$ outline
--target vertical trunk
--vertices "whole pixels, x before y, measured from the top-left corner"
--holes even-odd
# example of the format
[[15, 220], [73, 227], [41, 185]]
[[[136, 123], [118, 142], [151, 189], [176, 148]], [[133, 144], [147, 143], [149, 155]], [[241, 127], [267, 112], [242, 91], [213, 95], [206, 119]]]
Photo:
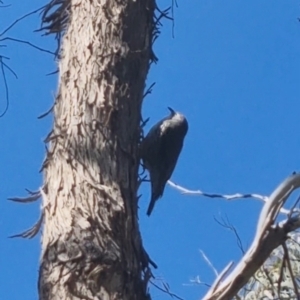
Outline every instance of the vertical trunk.
[[[138, 145], [140, 134], [140, 112], [146, 77], [153, 54], [151, 48], [154, 27], [153, 18], [155, 5], [154, 0], [65, 0], [52, 16], [47, 10], [43, 20], [52, 23], [46, 28], [51, 32], [65, 30], [61, 46], [59, 65], [59, 86], [54, 108], [54, 127], [49, 137], [50, 145], [44, 165], [43, 207], [45, 221], [42, 242], [42, 254], [39, 278], [39, 294], [41, 299], [149, 299], [147, 292], [147, 280], [150, 273], [147, 256], [143, 249], [137, 221], [138, 157]], [[62, 2], [53, 0], [52, 8]]]

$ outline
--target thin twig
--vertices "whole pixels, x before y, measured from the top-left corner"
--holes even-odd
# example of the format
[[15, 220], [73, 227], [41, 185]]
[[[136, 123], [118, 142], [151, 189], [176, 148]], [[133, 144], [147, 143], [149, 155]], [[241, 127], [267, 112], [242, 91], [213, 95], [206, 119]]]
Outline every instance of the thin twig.
[[25, 18], [29, 16], [38, 12], [44, 8], [45, 8], [45, 4], [44, 6], [29, 13], [28, 13], [21, 17], [17, 19], [9, 26], [1, 33], [0, 32], [0, 36], [4, 35], [7, 32], [19, 22]]
[[4, 69], [4, 67], [7, 67], [3, 61], [2, 56], [0, 56], [0, 65], [1, 71], [3, 78], [4, 81], [5, 95], [6, 102], [4, 111], [0, 114], [0, 118], [4, 116], [6, 113], [8, 109], [9, 105], [9, 95], [7, 81]]
[[221, 223], [215, 216], [214, 219], [215, 221], [222, 226], [232, 231], [236, 237], [238, 246], [242, 253], [243, 255], [245, 252], [245, 251], [240, 237], [238, 233], [237, 234], [237, 229], [231, 224], [227, 216], [226, 217], [226, 221], [223, 217]]
[[8, 37], [4, 37], [6, 38], [0, 39], [0, 41], [3, 41], [8, 40], [17, 42], [26, 44], [34, 48], [43, 52], [45, 52], [55, 56], [55, 53], [49, 50], [45, 49], [42, 48], [35, 45], [30, 42], [14, 38]]
[[218, 277], [219, 274], [218, 273], [216, 269], [208, 258], [202, 250], [199, 250], [203, 258], [212, 270], [216, 277]]
[[171, 297], [175, 297], [175, 298], [180, 300], [184, 300], [184, 299], [171, 292], [170, 291], [167, 287], [168, 286], [164, 285], [165, 289], [164, 289], [160, 287], [152, 281], [150, 279], [150, 283], [158, 289], [163, 292], [171, 296]]

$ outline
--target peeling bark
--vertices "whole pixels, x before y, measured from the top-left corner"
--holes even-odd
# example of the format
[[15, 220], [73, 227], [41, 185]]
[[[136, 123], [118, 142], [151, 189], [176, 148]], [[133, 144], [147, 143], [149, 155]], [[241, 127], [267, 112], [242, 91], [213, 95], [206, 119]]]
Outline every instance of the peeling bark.
[[[148, 257], [143, 248], [137, 218], [138, 160], [138, 145], [140, 137], [140, 114], [145, 82], [150, 63], [154, 56], [151, 48], [155, 26], [153, 22], [155, 5], [154, 0], [129, 1], [109, 0], [51, 1], [62, 3], [67, 11], [67, 25], [58, 27], [59, 17], [53, 13], [56, 19], [55, 28], [65, 29], [59, 56], [59, 87], [53, 111], [54, 115], [53, 129], [49, 137], [49, 149], [43, 167], [44, 176], [43, 197], [44, 222], [41, 263], [39, 275], [39, 299], [149, 299], [147, 284], [151, 274]], [[63, 15], [62, 19], [66, 22], [66, 11], [60, 7], [57, 11]], [[47, 17], [47, 22], [51, 22], [51, 18]], [[51, 33], [51, 24], [47, 28]]]

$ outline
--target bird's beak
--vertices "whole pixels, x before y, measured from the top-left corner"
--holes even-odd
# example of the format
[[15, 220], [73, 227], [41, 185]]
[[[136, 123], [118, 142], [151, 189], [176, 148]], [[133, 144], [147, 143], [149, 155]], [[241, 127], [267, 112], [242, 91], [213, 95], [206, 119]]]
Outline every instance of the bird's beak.
[[176, 113], [172, 108], [168, 107], [168, 108], [172, 115], [176, 114]]

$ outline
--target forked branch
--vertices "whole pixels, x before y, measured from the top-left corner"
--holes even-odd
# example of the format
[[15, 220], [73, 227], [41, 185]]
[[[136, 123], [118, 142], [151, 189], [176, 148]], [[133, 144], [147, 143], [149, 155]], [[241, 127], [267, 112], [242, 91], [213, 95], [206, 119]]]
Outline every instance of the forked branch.
[[294, 174], [282, 182], [269, 197], [262, 210], [258, 222], [258, 224], [255, 236], [251, 246], [240, 261], [232, 271], [230, 274], [226, 269], [227, 276], [219, 276], [211, 288], [203, 299], [206, 300], [228, 300], [233, 298], [255, 273], [264, 262], [278, 246], [282, 245], [286, 242], [289, 233], [299, 228], [300, 226], [300, 220], [299, 213], [289, 215], [286, 220], [276, 224], [276, 219], [283, 205], [294, 190], [300, 187], [300, 174]]

